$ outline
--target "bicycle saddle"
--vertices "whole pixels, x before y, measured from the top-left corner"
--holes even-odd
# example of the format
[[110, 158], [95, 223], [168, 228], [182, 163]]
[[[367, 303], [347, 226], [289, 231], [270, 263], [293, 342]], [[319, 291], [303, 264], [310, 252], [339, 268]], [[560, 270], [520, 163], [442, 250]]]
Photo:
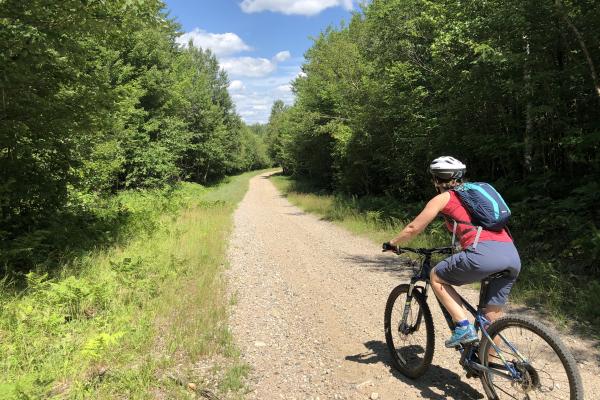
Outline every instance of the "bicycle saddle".
[[511, 272], [509, 269], [493, 274], [489, 275], [486, 279], [487, 280], [502, 278], [510, 276]]

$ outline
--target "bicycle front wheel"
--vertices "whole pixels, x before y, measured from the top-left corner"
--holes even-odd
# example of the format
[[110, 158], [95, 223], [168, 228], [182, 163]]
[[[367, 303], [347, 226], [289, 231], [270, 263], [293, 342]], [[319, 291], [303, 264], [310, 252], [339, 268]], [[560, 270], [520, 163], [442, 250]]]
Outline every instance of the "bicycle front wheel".
[[[386, 342], [392, 357], [392, 363], [395, 368], [407, 377], [416, 378], [424, 374], [431, 364], [434, 350], [434, 334], [433, 321], [430, 310], [422, 293], [417, 289], [413, 290], [411, 298], [407, 298], [409, 286], [405, 284], [397, 287], [391, 292], [388, 298], [385, 311], [384, 323]], [[407, 316], [405, 322], [402, 318], [407, 310]]]
[[[485, 337], [481, 344], [479, 357], [483, 365], [500, 373], [486, 372], [482, 374], [481, 379], [487, 395], [490, 399], [550, 399], [583, 400], [583, 387], [575, 359], [554, 331], [535, 320], [521, 316], [507, 316], [497, 320], [488, 327], [487, 331], [498, 350], [494, 349], [491, 342]], [[516, 372], [517, 377], [508, 377]]]

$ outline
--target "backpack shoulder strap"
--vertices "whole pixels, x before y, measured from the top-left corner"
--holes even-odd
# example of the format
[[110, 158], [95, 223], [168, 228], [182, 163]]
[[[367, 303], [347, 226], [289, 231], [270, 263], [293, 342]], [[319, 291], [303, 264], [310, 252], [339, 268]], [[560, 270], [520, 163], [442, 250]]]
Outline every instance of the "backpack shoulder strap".
[[468, 225], [473, 227], [465, 232], [477, 231], [473, 245], [472, 246], [474, 250], [476, 248], [480, 238], [483, 227], [473, 224], [474, 223], [454, 219], [444, 214], [441, 214], [448, 223], [453, 225], [452, 234], [452, 240], [451, 244], [453, 248], [455, 244], [457, 229], [459, 224]]
[[512, 233], [509, 228], [507, 224], [505, 227], [504, 225], [504, 230], [506, 231], [508, 235], [511, 239], [511, 240], [515, 241], [514, 240]]

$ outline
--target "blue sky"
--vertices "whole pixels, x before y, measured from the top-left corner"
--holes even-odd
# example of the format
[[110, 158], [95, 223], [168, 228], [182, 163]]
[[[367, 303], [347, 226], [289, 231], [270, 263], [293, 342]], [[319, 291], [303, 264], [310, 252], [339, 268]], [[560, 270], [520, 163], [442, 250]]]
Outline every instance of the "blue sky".
[[183, 44], [192, 39], [197, 46], [210, 49], [215, 53], [224, 69], [228, 72], [231, 83], [229, 90], [236, 105], [237, 112], [248, 123], [267, 123], [273, 101], [280, 99], [291, 105], [293, 98], [289, 84], [299, 74], [305, 51], [313, 45], [310, 37], [315, 37], [330, 25], [338, 26], [342, 20], [349, 20], [352, 10], [357, 10], [356, 1], [352, 0], [165, 0], [171, 16], [181, 24], [184, 35], [178, 39]]

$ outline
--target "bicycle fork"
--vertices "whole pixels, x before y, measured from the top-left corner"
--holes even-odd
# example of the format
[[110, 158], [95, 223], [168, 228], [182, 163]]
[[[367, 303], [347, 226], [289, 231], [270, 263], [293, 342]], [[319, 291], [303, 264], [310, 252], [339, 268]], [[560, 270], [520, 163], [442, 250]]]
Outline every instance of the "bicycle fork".
[[398, 327], [398, 331], [403, 334], [407, 335], [419, 330], [422, 319], [422, 311], [420, 308], [414, 326], [410, 327], [407, 322], [413, 297], [414, 290], [421, 291], [425, 300], [426, 300], [427, 289], [429, 284], [427, 282], [425, 287], [417, 286], [415, 282], [411, 282], [409, 287], [401, 321], [400, 322]]

